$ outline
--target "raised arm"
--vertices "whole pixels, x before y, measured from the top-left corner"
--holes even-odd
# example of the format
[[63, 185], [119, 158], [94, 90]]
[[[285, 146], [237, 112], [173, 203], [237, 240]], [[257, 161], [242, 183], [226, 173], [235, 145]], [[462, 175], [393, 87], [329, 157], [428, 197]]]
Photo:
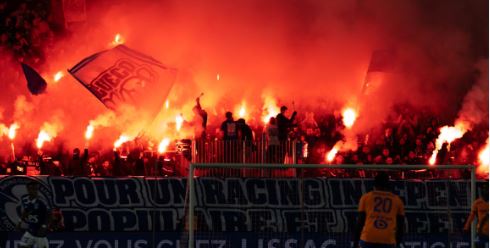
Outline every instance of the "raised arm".
[[48, 228], [49, 227], [52, 220], [52, 217], [51, 212], [44, 203], [41, 205], [45, 205], [41, 208], [43, 208], [43, 211], [46, 216], [42, 223], [41, 227], [38, 232], [39, 237], [40, 236], [44, 236], [47, 234]]
[[22, 223], [24, 223], [25, 219], [26, 219], [28, 214], [23, 205], [21, 205], [21, 213], [20, 220], [18, 223], [17, 222], [16, 229], [20, 231], [22, 228]]
[[475, 210], [473, 206], [469, 216], [468, 217], [464, 226], [464, 231], [469, 231], [471, 228], [471, 226], [476, 216], [476, 208]]
[[396, 220], [396, 233], [395, 240], [396, 238], [396, 243], [398, 246], [401, 242], [404, 234], [405, 224], [405, 214], [404, 205], [401, 199], [399, 197], [397, 198], [399, 206], [397, 213]]
[[200, 110], [201, 109], [200, 100], [199, 98], [196, 98], [196, 107]]
[[352, 247], [356, 248], [359, 247], [359, 242], [362, 230], [363, 230], [365, 224], [366, 216], [366, 207], [365, 202], [366, 197], [364, 194], [359, 201], [358, 214], [357, 221], [354, 230], [354, 235], [353, 240], [354, 246]]

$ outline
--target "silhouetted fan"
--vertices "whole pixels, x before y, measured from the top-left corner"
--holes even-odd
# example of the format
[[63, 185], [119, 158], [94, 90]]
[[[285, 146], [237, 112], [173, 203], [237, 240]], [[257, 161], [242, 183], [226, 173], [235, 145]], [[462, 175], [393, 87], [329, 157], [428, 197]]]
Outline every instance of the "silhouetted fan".
[[30, 92], [34, 95], [42, 94], [46, 91], [47, 85], [46, 81], [39, 75], [39, 73], [29, 66], [27, 64], [21, 63], [23, 71], [27, 81], [27, 86]]

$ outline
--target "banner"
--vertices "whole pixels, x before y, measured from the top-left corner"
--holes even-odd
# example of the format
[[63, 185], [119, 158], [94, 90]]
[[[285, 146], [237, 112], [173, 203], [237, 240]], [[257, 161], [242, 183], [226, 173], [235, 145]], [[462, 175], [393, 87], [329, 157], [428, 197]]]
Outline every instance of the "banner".
[[[203, 234], [198, 234], [195, 238], [195, 248], [202, 248], [305, 248], [343, 248], [352, 247], [349, 234], [340, 235], [336, 234], [327, 235], [323, 234], [287, 234], [283, 233], [274, 235], [261, 233], [256, 234], [248, 233], [235, 233]], [[96, 232], [98, 233], [84, 232], [80, 233], [67, 232], [63, 233], [56, 233], [48, 235], [49, 243], [49, 248], [187, 248], [188, 246], [186, 233], [169, 232], [152, 234], [147, 232], [146, 233]], [[412, 235], [404, 238], [404, 240], [401, 244], [400, 248], [471, 248], [468, 237], [452, 237], [452, 241], [440, 241], [449, 239], [447, 235]], [[7, 242], [6, 248], [19, 248], [21, 233], [11, 233]]]
[[75, 78], [91, 92], [107, 107], [113, 110], [123, 105], [128, 105], [133, 106], [139, 111], [143, 111], [153, 117], [156, 115], [162, 106], [174, 82], [176, 74], [176, 70], [165, 66], [158, 61], [150, 57], [133, 50], [123, 45], [91, 55], [83, 60], [69, 71]]
[[[312, 242], [321, 243], [331, 238], [338, 244], [350, 241], [357, 210], [357, 204], [362, 194], [372, 189], [372, 181], [363, 179], [312, 178], [305, 179], [256, 178], [197, 178], [195, 183], [197, 235], [205, 239], [215, 238], [229, 240], [232, 236], [237, 238], [227, 242], [236, 242], [242, 238], [247, 242], [264, 242], [277, 239], [281, 242], [291, 239], [311, 235]], [[19, 199], [27, 193], [25, 187], [28, 182], [35, 181], [40, 183], [40, 196], [49, 206], [59, 208], [63, 214], [66, 230], [70, 235], [54, 236], [67, 239], [71, 234], [76, 241], [77, 234], [82, 240], [92, 237], [84, 234], [91, 232], [123, 232], [123, 239], [138, 240], [131, 235], [138, 233], [164, 232], [168, 235], [178, 237], [186, 235], [185, 224], [186, 220], [187, 182], [186, 178], [148, 178], [138, 177], [116, 178], [89, 178], [8, 176], [0, 179], [0, 223], [2, 230], [13, 231], [19, 219]], [[407, 180], [394, 182], [394, 193], [400, 196], [405, 205], [406, 213], [407, 241], [419, 242], [424, 241], [447, 244], [454, 242], [466, 242], [462, 230], [466, 218], [470, 212], [469, 182], [464, 180]], [[481, 188], [486, 182], [480, 182], [477, 188]]]

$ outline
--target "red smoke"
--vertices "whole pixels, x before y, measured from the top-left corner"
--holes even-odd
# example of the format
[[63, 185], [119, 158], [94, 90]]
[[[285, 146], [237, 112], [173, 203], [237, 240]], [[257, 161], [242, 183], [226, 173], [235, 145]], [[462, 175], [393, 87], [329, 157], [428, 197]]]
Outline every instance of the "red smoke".
[[[166, 64], [179, 69], [178, 79], [170, 95], [168, 109], [163, 107], [158, 119], [145, 133], [158, 140], [175, 135], [175, 117], [181, 114], [184, 121], [190, 121], [195, 98], [203, 91], [202, 104], [209, 114], [211, 124], [222, 121], [225, 111], [233, 110], [245, 101], [247, 121], [261, 122], [278, 111], [278, 106], [298, 103], [298, 108], [307, 109], [319, 104], [320, 99], [343, 106], [356, 101], [360, 107], [356, 130], [361, 131], [378, 124], [386, 117], [392, 105], [398, 102], [408, 102], [418, 106], [427, 106], [448, 120], [455, 120], [468, 92], [478, 81], [473, 74], [481, 58], [486, 58], [488, 41], [488, 0], [419, 2], [410, 0], [343, 1], [290, 0], [204, 1], [88, 1], [87, 21], [84, 25], [71, 27], [66, 37], [58, 37], [51, 49], [46, 48], [47, 62], [39, 69], [49, 82], [47, 94], [34, 97], [27, 93], [19, 65], [10, 60], [10, 56], [1, 53], [0, 60], [3, 70], [0, 78], [6, 83], [1, 93], [0, 122], [9, 123], [18, 122], [21, 127], [18, 131], [19, 139], [33, 142], [45, 123], [57, 127], [56, 136], [70, 147], [83, 146], [85, 129], [90, 122], [94, 126], [93, 143], [111, 147], [121, 134], [133, 139], [150, 118], [143, 113], [125, 109], [109, 114], [103, 105], [65, 71], [87, 56], [123, 41], [130, 47], [152, 56]], [[396, 48], [398, 60], [395, 71], [386, 75], [385, 80], [377, 91], [366, 97], [359, 96], [373, 49]], [[488, 108], [482, 110], [483, 115], [477, 122], [488, 120]], [[488, 104], [488, 91], [470, 98], [481, 97]], [[181, 129], [182, 136], [192, 134], [189, 130]], [[66, 74], [59, 78], [59, 70]], [[488, 86], [488, 77], [484, 83]]]

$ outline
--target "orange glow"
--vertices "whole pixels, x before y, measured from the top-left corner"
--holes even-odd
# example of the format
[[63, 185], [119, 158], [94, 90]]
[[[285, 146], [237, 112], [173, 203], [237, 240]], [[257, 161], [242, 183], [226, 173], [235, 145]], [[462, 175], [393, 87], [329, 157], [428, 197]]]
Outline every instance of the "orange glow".
[[457, 125], [455, 126], [445, 126], [440, 129], [440, 134], [436, 141], [436, 146], [437, 150], [440, 150], [442, 146], [446, 142], [450, 144], [451, 143], [455, 140], [460, 138], [466, 133], [467, 129], [462, 125]]
[[8, 134], [8, 130], [9, 131], [7, 127], [4, 125], [6, 124], [0, 123], [0, 137], [2, 137], [4, 135]]
[[85, 134], [85, 138], [86, 140], [90, 140], [92, 138], [94, 130], [94, 126], [91, 124], [89, 124], [86, 129]]
[[238, 117], [240, 118], [247, 119], [247, 112], [246, 105], [245, 101], [242, 101], [241, 105], [238, 106], [238, 104], [235, 108], [235, 112], [238, 112]]
[[331, 163], [334, 159], [337, 153], [338, 153], [338, 150], [335, 146], [333, 149], [328, 152], [326, 158], [327, 162]]
[[337, 154], [339, 150], [342, 145], [342, 143], [341, 142], [337, 142], [331, 150], [327, 153], [325, 158], [328, 163], [330, 163], [335, 159], [336, 155]]
[[125, 135], [121, 135], [114, 143], [114, 149], [117, 149], [118, 148], [123, 144], [131, 140], [130, 139], [129, 137]]
[[36, 147], [39, 149], [41, 149], [46, 141], [48, 142], [52, 140], [52, 138], [46, 131], [42, 130], [41, 130], [38, 135], [37, 139], [36, 140]]
[[120, 35], [122, 34], [117, 33], [115, 36], [113, 42], [112, 40], [112, 45], [116, 46], [122, 44], [126, 43], [125, 42], [124, 38]]
[[280, 113], [280, 109], [277, 105], [275, 99], [274, 99], [271, 97], [265, 97], [264, 102], [263, 110], [262, 119], [265, 124], [269, 123], [269, 121], [271, 117], [275, 117]]
[[245, 118], [246, 112], [246, 108], [243, 104], [239, 111], [239, 117], [241, 118]]
[[168, 98], [165, 102], [165, 109], [167, 109], [168, 111], [169, 107], [169, 101]]
[[175, 119], [176, 126], [176, 130], [178, 133], [181, 129], [183, 124], [184, 119], [182, 115], [180, 114], [178, 115], [177, 115]]
[[167, 149], [170, 143], [170, 139], [168, 138], [164, 138], [159, 144], [158, 148], [158, 152], [161, 154], [165, 152]]
[[216, 80], [219, 81], [220, 80], [220, 76], [219, 72], [216, 76]]
[[58, 71], [53, 77], [54, 82], [58, 82], [64, 77], [64, 73], [62, 71]]
[[353, 126], [356, 120], [357, 116], [357, 115], [356, 111], [352, 108], [346, 108], [342, 111], [343, 123], [349, 130]]
[[438, 152], [442, 147], [443, 144], [446, 143], [450, 144], [455, 140], [460, 138], [468, 131], [468, 127], [466, 123], [462, 122], [456, 122], [455, 126], [444, 126], [440, 129], [440, 133], [437, 139], [436, 140], [435, 148], [429, 160], [429, 165], [433, 165], [435, 164]]
[[437, 153], [438, 155], [438, 151], [439, 150], [435, 149], [432, 154], [429, 160], [429, 165], [434, 165], [436, 161]]
[[480, 151], [478, 156], [479, 160], [479, 165], [476, 172], [480, 175], [484, 175], [488, 176], [490, 163], [490, 148], [489, 139], [487, 139], [486, 144], [482, 150]]
[[16, 130], [20, 127], [19, 126], [17, 123], [12, 123], [14, 124], [11, 124], [8, 130], [8, 136], [10, 140], [16, 139], [15, 138], [16, 134]]

